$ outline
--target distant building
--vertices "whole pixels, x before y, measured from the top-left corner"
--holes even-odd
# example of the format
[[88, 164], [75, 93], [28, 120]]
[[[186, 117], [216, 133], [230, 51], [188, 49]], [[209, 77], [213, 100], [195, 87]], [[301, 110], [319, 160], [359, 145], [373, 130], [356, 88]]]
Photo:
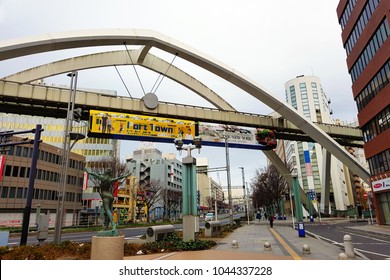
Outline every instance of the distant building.
[[379, 224], [390, 224], [390, 115], [390, 42], [389, 38], [390, 32], [389, 21], [390, 1], [380, 0], [361, 1], [353, 0], [340, 0], [337, 9], [337, 14], [342, 31], [341, 38], [347, 55], [346, 62], [351, 77], [353, 97], [357, 105], [359, 126], [362, 130], [365, 144], [364, 151], [370, 168], [374, 206]]
[[[165, 214], [167, 218], [173, 219], [180, 217], [182, 198], [182, 163], [171, 155], [166, 158], [162, 153], [151, 144], [141, 143], [141, 147], [133, 152], [133, 156], [126, 159], [128, 169], [136, 179], [142, 190], [153, 182], [158, 183], [159, 187], [163, 189], [163, 194], [161, 200], [150, 209], [151, 218], [156, 220], [163, 219]], [[164, 208], [167, 204], [169, 209]]]
[[211, 211], [215, 211], [215, 206], [217, 209], [217, 213], [224, 212], [226, 209], [226, 205], [224, 202], [224, 196], [221, 185], [214, 180], [208, 175], [208, 158], [197, 158], [197, 179], [198, 201], [199, 209], [200, 213], [206, 213]]
[[[232, 206], [234, 211], [243, 211], [245, 207], [244, 192], [243, 186], [241, 185], [239, 186], [231, 186], [231, 190]], [[228, 186], [223, 186], [222, 188], [224, 196], [224, 201], [226, 205], [229, 205]]]

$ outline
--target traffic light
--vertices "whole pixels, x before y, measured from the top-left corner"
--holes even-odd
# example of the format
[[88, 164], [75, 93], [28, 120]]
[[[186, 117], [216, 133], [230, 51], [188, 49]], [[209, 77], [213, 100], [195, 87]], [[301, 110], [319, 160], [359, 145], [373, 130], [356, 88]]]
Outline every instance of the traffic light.
[[73, 110], [73, 120], [77, 122], [80, 122], [82, 115], [82, 110], [81, 108], [77, 108]]

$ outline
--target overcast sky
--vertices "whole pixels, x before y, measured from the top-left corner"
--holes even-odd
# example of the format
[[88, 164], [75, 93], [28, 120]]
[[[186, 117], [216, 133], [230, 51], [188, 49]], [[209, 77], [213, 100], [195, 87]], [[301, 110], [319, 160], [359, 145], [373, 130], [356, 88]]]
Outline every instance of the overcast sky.
[[[341, 29], [338, 23], [336, 12], [338, 0], [237, 0], [151, 0], [133, 1], [129, 0], [93, 1], [70, 0], [64, 1], [40, 0], [0, 0], [0, 40], [5, 40], [65, 31], [92, 29], [121, 28], [145, 28], [154, 30], [184, 43], [213, 57], [257, 82], [284, 101], [284, 84], [298, 75], [313, 75], [320, 78], [325, 92], [332, 101], [333, 117], [349, 122], [356, 120], [357, 110], [352, 97], [351, 80], [346, 67], [346, 55], [341, 42]], [[222, 96], [239, 111], [267, 114], [273, 111], [247, 94], [226, 82], [177, 58], [172, 63], [188, 72], [207, 86]], [[75, 50], [29, 56], [0, 62], [0, 77], [31, 67], [52, 61], [110, 48], [95, 48], [86, 50]], [[129, 96], [115, 69], [115, 67], [84, 71], [79, 72], [78, 87], [116, 90], [119, 95]], [[242, 185], [240, 165], [245, 168], [246, 181], [250, 182], [256, 168], [262, 168], [267, 164], [262, 152], [257, 151], [230, 149], [232, 185]], [[156, 93], [160, 101], [192, 104], [208, 107], [212, 106], [186, 89], [165, 78]], [[143, 93], [132, 66], [117, 67], [130, 91], [132, 97], [141, 98]], [[221, 167], [226, 165], [224, 149], [204, 147], [196, 157], [209, 157], [209, 167]], [[158, 77], [156, 73], [136, 67], [144, 89], [151, 89]], [[130, 154], [140, 144], [133, 142], [122, 142], [121, 155]], [[64, 75], [48, 79], [46, 82], [56, 84], [68, 84], [70, 80]], [[176, 152], [173, 145], [155, 144], [163, 152]], [[168, 61], [173, 61], [173, 56], [151, 50]], [[222, 184], [226, 184], [226, 172], [220, 172], [219, 177]], [[217, 175], [213, 174], [214, 179], [218, 180]], [[123, 49], [122, 45], [115, 49]]]

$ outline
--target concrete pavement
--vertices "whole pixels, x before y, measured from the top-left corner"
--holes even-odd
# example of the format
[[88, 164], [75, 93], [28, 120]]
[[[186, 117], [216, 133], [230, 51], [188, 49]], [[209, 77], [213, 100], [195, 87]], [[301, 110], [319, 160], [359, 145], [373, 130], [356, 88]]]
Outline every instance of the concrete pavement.
[[[212, 239], [217, 241], [217, 246], [210, 250], [183, 252], [178, 252], [157, 254], [125, 257], [125, 259], [134, 259], [153, 260], [157, 259], [178, 260], [337, 260], [340, 253], [344, 253], [344, 249], [341, 247], [317, 238], [306, 230], [306, 237], [299, 237], [297, 230], [293, 229], [290, 221], [281, 221], [275, 220], [273, 228], [270, 228], [267, 221], [251, 221], [248, 226], [247, 222], [242, 222], [242, 226], [238, 228], [229, 235], [221, 239]], [[386, 226], [368, 225], [366, 226], [353, 227], [357, 230], [364, 230], [379, 233], [386, 235], [390, 235], [390, 227]], [[324, 222], [332, 223], [346, 221], [341, 219], [335, 219]], [[239, 244], [236, 248], [232, 246], [233, 239]], [[271, 245], [270, 250], [266, 250], [265, 246], [266, 242]], [[302, 250], [304, 246], [309, 248], [310, 252]], [[357, 254], [356, 259], [361, 258]]]

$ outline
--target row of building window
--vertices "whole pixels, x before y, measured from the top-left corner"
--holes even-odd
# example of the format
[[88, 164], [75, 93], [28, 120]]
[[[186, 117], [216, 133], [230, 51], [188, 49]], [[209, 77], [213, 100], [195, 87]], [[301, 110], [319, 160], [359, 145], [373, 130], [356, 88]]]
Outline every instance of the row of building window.
[[[2, 186], [1, 189], [1, 198], [4, 199], [26, 199], [27, 195], [28, 188], [22, 187], [16, 187]], [[58, 200], [57, 191], [44, 189], [34, 189], [33, 194], [33, 199], [54, 201]], [[64, 199], [66, 200], [64, 201], [73, 202], [80, 202], [81, 204], [81, 198], [82, 198], [81, 194], [72, 193], [67, 191]]]
[[[4, 176], [8, 177], [29, 178], [30, 174], [30, 167], [16, 166], [6, 165], [4, 169]], [[50, 182], [59, 182], [60, 174], [56, 172], [49, 171], [47, 170], [37, 169], [35, 179]], [[67, 175], [67, 184], [69, 184], [77, 186], [82, 186], [83, 184], [83, 178], [78, 178], [75, 176]]]
[[352, 11], [356, 4], [357, 0], [349, 0], [345, 7], [345, 8], [340, 19], [340, 24], [342, 28], [343, 31], [346, 25], [348, 21]]
[[302, 107], [303, 113], [305, 116], [310, 118], [310, 111], [308, 97], [306, 85], [306, 83], [301, 83], [299, 84], [300, 88], [301, 98], [302, 103]]
[[320, 109], [320, 104], [318, 94], [317, 83], [313, 82], [311, 83], [312, 89], [313, 97], [315, 109]]
[[[33, 154], [33, 148], [29, 147], [17, 146], [10, 146], [7, 152], [7, 155], [12, 156], [28, 158], [32, 158]], [[61, 156], [46, 151], [40, 150], [39, 151], [39, 160], [59, 165], [61, 160]], [[80, 170], [84, 170], [84, 162], [82, 161], [78, 161], [71, 159], [69, 161], [69, 167], [72, 168]]]
[[352, 67], [350, 71], [351, 78], [353, 83], [354, 83], [366, 67], [371, 60], [382, 45], [386, 40], [390, 34], [390, 28], [385, 17], [381, 23], [371, 39], [362, 52]]
[[370, 170], [371, 175], [374, 175], [383, 173], [389, 170], [390, 170], [390, 149], [388, 149], [368, 159]]
[[366, 25], [374, 12], [380, 1], [381, 0], [371, 0], [367, 2], [352, 31], [344, 46], [346, 52], [348, 56], [349, 54], [355, 45]]
[[[296, 110], [297, 108], [297, 103], [295, 90], [295, 86], [290, 86], [290, 95], [292, 108], [293, 106]], [[287, 101], [288, 103], [288, 98]]]
[[378, 72], [374, 77], [360, 93], [356, 98], [356, 102], [358, 111], [360, 112], [378, 93], [390, 82], [390, 60], [388, 60], [384, 65]]
[[371, 141], [372, 139], [381, 133], [390, 128], [390, 105], [383, 110], [379, 113], [369, 122], [365, 125], [364, 125], [362, 129], [363, 133], [364, 141], [367, 142]]

